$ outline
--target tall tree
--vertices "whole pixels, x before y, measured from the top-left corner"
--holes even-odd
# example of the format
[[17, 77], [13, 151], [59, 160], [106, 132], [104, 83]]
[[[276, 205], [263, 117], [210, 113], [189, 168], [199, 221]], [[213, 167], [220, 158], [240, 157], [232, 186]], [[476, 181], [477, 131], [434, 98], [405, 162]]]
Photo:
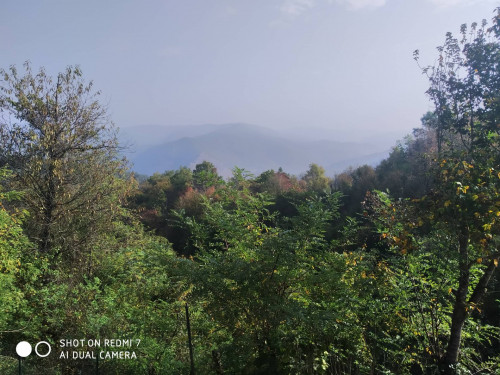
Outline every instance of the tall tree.
[[47, 74], [43, 68], [34, 73], [29, 63], [25, 63], [23, 75], [13, 65], [7, 70], [0, 70], [0, 110], [2, 114], [0, 125], [0, 164], [8, 166], [14, 173], [13, 181], [17, 188], [24, 191], [23, 202], [30, 213], [29, 234], [42, 253], [61, 254], [74, 260], [80, 257], [83, 249], [89, 249], [95, 234], [104, 229], [116, 205], [119, 181], [116, 177], [122, 170], [123, 163], [117, 159], [116, 153], [118, 145], [113, 126], [107, 115], [105, 106], [98, 102], [99, 91], [93, 90], [92, 82], [86, 83], [78, 67], [69, 67], [54, 78]]
[[[456, 259], [459, 271], [451, 321], [450, 334], [443, 362], [444, 373], [453, 373], [459, 361], [463, 327], [471, 311], [475, 309], [485, 294], [489, 282], [498, 265], [500, 254], [498, 247], [500, 204], [499, 196], [500, 186], [500, 126], [500, 20], [500, 7], [490, 29], [484, 20], [480, 26], [475, 23], [469, 28], [463, 24], [461, 30], [461, 41], [448, 32], [444, 45], [437, 49], [440, 53], [437, 66], [422, 69], [430, 79], [430, 87], [427, 92], [435, 104], [438, 151], [438, 163], [435, 167], [434, 173], [437, 178], [435, 189], [426, 200], [427, 210], [434, 213], [429, 218], [433, 225], [447, 233], [449, 246], [455, 250], [450, 255]], [[480, 278], [473, 284], [472, 274], [480, 271]]]

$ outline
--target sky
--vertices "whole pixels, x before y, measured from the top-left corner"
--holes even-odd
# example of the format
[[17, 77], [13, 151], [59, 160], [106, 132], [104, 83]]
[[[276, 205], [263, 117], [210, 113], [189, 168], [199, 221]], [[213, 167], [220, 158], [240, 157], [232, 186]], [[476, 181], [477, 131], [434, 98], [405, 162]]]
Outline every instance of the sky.
[[425, 93], [428, 83], [413, 58], [413, 50], [420, 49], [421, 65], [433, 65], [437, 57], [436, 47], [443, 43], [446, 32], [458, 33], [461, 24], [491, 18], [500, 1], [484, 0], [147, 0], [142, 1], [120, 0], [2, 0], [0, 16], [0, 66], [20, 65], [28, 59], [35, 69], [42, 66], [53, 75], [70, 65], [79, 65], [85, 75], [102, 93], [101, 100], [108, 105], [110, 116], [119, 128], [153, 124], [173, 126], [202, 124], [249, 123], [276, 129], [310, 129], [321, 137], [321, 129], [338, 134], [339, 139], [355, 139], [361, 135], [406, 134], [419, 125], [421, 116], [432, 107]]

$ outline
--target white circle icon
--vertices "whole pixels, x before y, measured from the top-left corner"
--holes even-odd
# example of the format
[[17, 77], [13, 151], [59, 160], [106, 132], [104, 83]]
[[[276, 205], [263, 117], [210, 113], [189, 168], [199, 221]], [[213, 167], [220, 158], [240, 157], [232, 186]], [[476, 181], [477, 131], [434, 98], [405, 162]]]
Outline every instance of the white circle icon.
[[[41, 341], [37, 343], [35, 347], [35, 352], [38, 356], [44, 358], [42, 357], [46, 357], [50, 354], [51, 350], [51, 347], [49, 343], [45, 341]], [[43, 344], [47, 345], [48, 349], [47, 353], [43, 354], [41, 354], [38, 352], [38, 348], [40, 344]], [[31, 352], [31, 348], [30, 346], [30, 350]]]
[[26, 357], [30, 355], [32, 351], [32, 348], [30, 344], [26, 341], [22, 341], [18, 343], [16, 347], [16, 353], [21, 357]]

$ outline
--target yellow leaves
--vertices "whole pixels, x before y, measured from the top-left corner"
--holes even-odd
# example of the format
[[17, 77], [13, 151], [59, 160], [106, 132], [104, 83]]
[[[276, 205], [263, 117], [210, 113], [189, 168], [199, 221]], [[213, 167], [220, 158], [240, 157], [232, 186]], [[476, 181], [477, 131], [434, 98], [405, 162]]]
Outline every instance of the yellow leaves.
[[465, 186], [463, 186], [459, 183], [458, 182], [457, 190], [457, 194], [463, 193], [466, 194], [468, 189], [471, 187], [467, 185]]
[[448, 207], [451, 203], [450, 199], [449, 201], [448, 199], [444, 204], [445, 207]]
[[498, 267], [499, 260], [497, 259], [499, 258], [497, 258], [493, 260], [493, 262], [496, 268], [497, 267]]
[[475, 261], [479, 264], [483, 263], [482, 262], [482, 258], [479, 258]]
[[490, 231], [492, 226], [492, 225], [490, 222], [489, 224], [485, 224], [482, 226], [484, 231]]
[[386, 272], [389, 272], [390, 270], [386, 263], [384, 262], [379, 262], [377, 265], [378, 269]]
[[463, 166], [466, 168], [471, 169], [475, 167], [473, 165], [466, 162], [467, 161], [462, 161]]
[[468, 311], [471, 310], [469, 311], [477, 310], [478, 312], [482, 312], [481, 311], [476, 304], [471, 302], [469, 306], [466, 307], [467, 312]]

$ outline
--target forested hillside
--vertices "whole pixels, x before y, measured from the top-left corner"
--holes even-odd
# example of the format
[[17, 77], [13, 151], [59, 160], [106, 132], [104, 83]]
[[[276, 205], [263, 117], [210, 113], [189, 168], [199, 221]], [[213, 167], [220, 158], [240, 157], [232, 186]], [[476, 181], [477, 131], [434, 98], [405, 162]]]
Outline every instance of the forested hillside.
[[[458, 38], [449, 33], [434, 66], [420, 68], [429, 80], [428, 95], [435, 110], [422, 116], [422, 126], [393, 148], [389, 156], [376, 167], [365, 165], [328, 178], [322, 166], [313, 163], [303, 175], [295, 176], [282, 169], [270, 169], [256, 176], [235, 166], [231, 178], [223, 178], [210, 161], [149, 176], [139, 182], [121, 157], [115, 129], [93, 85], [84, 79], [79, 68], [71, 67], [54, 77], [27, 64], [1, 71], [0, 104], [2, 119], [0, 125], [0, 374], [16, 374], [21, 363], [14, 349], [20, 341], [49, 343], [53, 351], [45, 357], [32, 355], [22, 359], [23, 374], [489, 374], [500, 374], [500, 91], [500, 9], [492, 24], [464, 26]], [[97, 358], [65, 359], [60, 339], [131, 339], [135, 343], [126, 349], [135, 356], [125, 359]]]

